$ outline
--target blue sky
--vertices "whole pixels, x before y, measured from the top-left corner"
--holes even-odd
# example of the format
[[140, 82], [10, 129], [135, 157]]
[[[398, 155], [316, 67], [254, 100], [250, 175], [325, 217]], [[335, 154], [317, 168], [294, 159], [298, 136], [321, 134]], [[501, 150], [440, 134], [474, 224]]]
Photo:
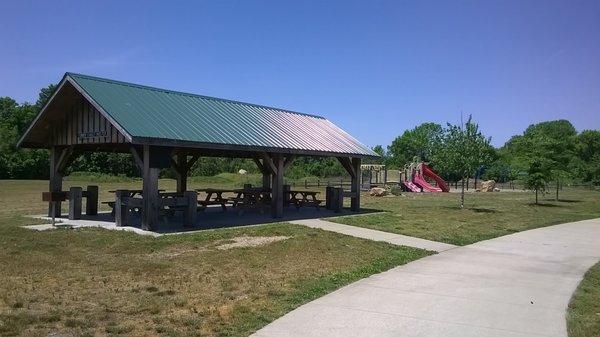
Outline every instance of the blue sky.
[[35, 101], [39, 88], [59, 81], [65, 71], [70, 71], [178, 90], [262, 104], [325, 116], [368, 145], [388, 144], [405, 130], [424, 122], [458, 122], [462, 114], [471, 114], [497, 147], [534, 122], [563, 118], [571, 120], [578, 129], [600, 129], [600, 1], [507, 1], [197, 1], [188, 3], [175, 1], [0, 1], [0, 35], [3, 45], [0, 55], [0, 96], [9, 96], [21, 101]]

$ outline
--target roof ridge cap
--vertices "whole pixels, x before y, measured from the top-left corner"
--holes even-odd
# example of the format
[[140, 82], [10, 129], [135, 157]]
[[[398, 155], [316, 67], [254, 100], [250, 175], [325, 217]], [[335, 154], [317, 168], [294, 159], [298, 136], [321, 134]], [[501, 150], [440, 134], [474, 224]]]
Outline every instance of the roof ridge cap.
[[200, 98], [217, 101], [222, 101], [236, 104], [247, 105], [262, 108], [270, 109], [292, 114], [302, 115], [315, 118], [327, 120], [325, 117], [286, 109], [252, 103], [217, 97], [179, 91], [161, 88], [134, 83], [117, 80], [70, 72], [66, 72], [64, 76], [77, 77], [81, 77], [93, 80], [125, 86], [161, 92], [168, 94], [173, 94]]

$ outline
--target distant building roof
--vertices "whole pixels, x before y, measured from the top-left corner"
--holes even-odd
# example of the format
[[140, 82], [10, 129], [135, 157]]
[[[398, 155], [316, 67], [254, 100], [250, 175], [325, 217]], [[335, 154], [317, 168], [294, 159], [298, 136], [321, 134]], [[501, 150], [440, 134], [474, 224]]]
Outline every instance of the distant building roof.
[[[276, 108], [162, 89], [73, 73], [66, 73], [61, 84], [68, 82], [113, 122], [130, 142], [135, 144], [152, 143], [160, 146], [163, 142], [194, 144], [201, 148], [210, 148], [214, 145], [227, 145], [236, 150], [260, 150], [314, 155], [335, 154], [366, 157], [379, 156], [366, 146], [325, 118]], [[40, 116], [39, 115], [19, 143], [25, 146], [35, 146], [33, 139], [28, 139], [28, 134], [35, 128]], [[45, 107], [39, 114], [44, 113]]]

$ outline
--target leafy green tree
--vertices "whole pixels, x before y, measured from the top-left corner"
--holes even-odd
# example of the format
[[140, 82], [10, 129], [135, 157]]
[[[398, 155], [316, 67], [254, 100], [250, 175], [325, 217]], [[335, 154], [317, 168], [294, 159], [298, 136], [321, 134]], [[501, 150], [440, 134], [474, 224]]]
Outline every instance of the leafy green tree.
[[560, 182], [573, 176], [572, 164], [576, 157], [575, 152], [577, 131], [569, 121], [561, 120], [544, 122], [532, 125], [525, 130], [524, 135], [527, 147], [526, 152], [528, 155], [538, 159], [548, 174], [548, 178], [555, 182], [556, 190], [555, 199], [559, 200]]
[[472, 117], [470, 115], [467, 121], [464, 125], [453, 125], [449, 124], [445, 130], [441, 139], [441, 144], [434, 153], [433, 160], [436, 164], [436, 168], [451, 172], [462, 178], [460, 203], [460, 207], [464, 209], [465, 187], [465, 180], [469, 177], [473, 176], [479, 168], [491, 162], [492, 155], [494, 150], [490, 144], [490, 138], [486, 138], [479, 129], [478, 124], [472, 121]]
[[365, 164], [377, 164], [390, 165], [389, 157], [386, 151], [382, 145], [377, 145], [373, 147], [371, 149], [381, 157], [374, 159], [366, 159], [362, 162]]
[[384, 157], [386, 156], [386, 152], [382, 145], [377, 145], [372, 148], [373, 151], [382, 157]]
[[548, 174], [543, 165], [539, 160], [533, 160], [530, 164], [525, 181], [525, 187], [535, 191], [535, 204], [538, 205], [538, 195], [540, 191], [544, 192], [548, 179]]
[[26, 103], [22, 104], [18, 104], [12, 99], [8, 97], [0, 97], [0, 179], [15, 178], [38, 178], [47, 176], [48, 158], [47, 152], [43, 150], [24, 150], [16, 148], [16, 143], [19, 138], [36, 114], [37, 110], [36, 106]]
[[431, 161], [431, 155], [439, 144], [443, 133], [443, 129], [439, 124], [433, 123], [424, 123], [411, 130], [407, 130], [400, 136], [396, 138], [388, 148], [388, 153], [391, 163], [400, 169], [406, 164], [412, 161], [416, 155], [422, 160], [427, 161]]
[[597, 185], [600, 185], [600, 131], [596, 130], [585, 130], [577, 136], [576, 151], [579, 161], [577, 169], [580, 177], [585, 181], [591, 182]]
[[51, 84], [46, 87], [41, 89], [36, 102], [36, 106], [37, 106], [40, 111], [50, 99], [56, 90], [57, 89], [57, 85], [55, 84]]

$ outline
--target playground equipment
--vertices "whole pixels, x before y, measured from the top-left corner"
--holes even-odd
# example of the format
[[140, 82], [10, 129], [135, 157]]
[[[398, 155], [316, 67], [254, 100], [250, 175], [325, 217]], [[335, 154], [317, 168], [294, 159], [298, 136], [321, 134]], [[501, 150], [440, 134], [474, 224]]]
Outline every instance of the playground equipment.
[[[413, 163], [405, 165], [403, 174], [401, 176], [402, 185], [408, 190], [414, 192], [449, 192], [449, 189], [445, 181], [440, 177], [424, 162], [420, 162], [418, 163]], [[426, 177], [435, 181], [437, 186], [433, 186], [425, 179]]]
[[375, 164], [361, 164], [362, 180], [362, 190], [369, 190], [373, 187], [379, 187], [387, 185], [400, 185], [400, 170], [388, 170], [385, 165]]

